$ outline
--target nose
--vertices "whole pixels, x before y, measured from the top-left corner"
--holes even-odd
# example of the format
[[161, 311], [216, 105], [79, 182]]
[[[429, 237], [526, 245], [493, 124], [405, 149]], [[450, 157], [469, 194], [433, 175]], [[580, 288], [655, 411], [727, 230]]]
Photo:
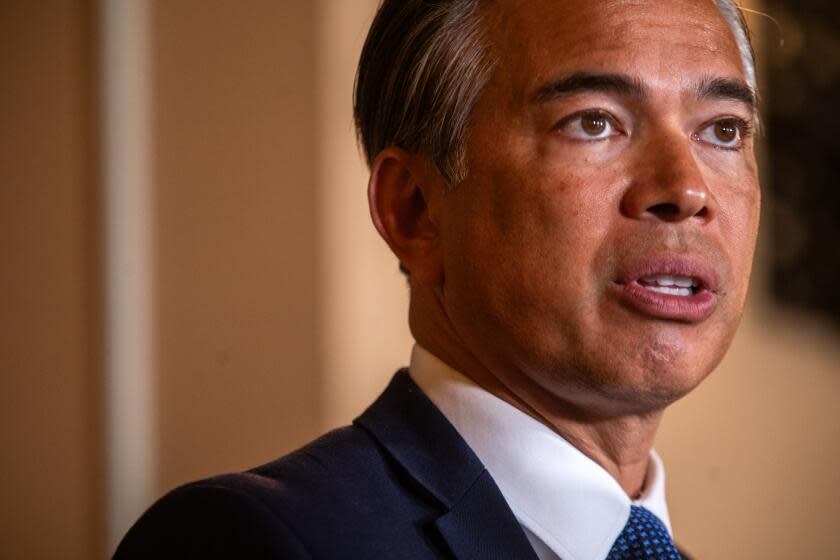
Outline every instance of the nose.
[[621, 211], [627, 218], [660, 222], [677, 223], [687, 220], [696, 220], [705, 224], [714, 218], [715, 207], [713, 198], [693, 152], [690, 138], [663, 137], [654, 142], [649, 142], [644, 146], [640, 146], [641, 156], [634, 162], [633, 181], [623, 196], [621, 203]]

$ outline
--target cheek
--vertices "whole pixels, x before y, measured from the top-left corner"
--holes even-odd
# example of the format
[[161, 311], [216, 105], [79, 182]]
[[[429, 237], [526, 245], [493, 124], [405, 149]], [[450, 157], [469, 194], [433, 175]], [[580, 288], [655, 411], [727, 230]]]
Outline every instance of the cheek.
[[556, 272], [557, 250], [564, 246], [553, 241], [564, 233], [564, 223], [551, 216], [553, 203], [536, 195], [533, 186], [514, 175], [508, 173], [474, 178], [474, 183], [458, 186], [465, 187], [463, 192], [453, 192], [452, 200], [448, 200], [446, 226], [442, 233], [447, 289], [468, 300], [481, 298], [483, 307], [496, 308], [496, 312], [504, 308], [522, 304], [520, 300], [536, 285], [545, 285]]
[[760, 208], [760, 191], [757, 184], [753, 190], [733, 193], [725, 200], [719, 201], [719, 220], [724, 238], [729, 251], [734, 273], [737, 278], [743, 279], [743, 289], [746, 290], [752, 263], [757, 237]]
[[605, 215], [604, 206], [594, 194], [598, 192], [584, 177], [567, 175], [560, 179], [553, 175], [549, 177], [535, 176], [533, 183], [509, 178], [503, 187], [516, 187], [500, 192], [503, 186], [494, 186], [498, 195], [488, 204], [473, 205], [468, 218], [462, 221], [461, 235], [465, 243], [449, 256], [453, 265], [462, 267], [463, 277], [453, 278], [452, 290], [457, 290], [475, 316], [481, 314], [494, 331], [521, 334], [507, 338], [520, 341], [529, 346], [532, 356], [547, 348], [558, 349], [576, 337], [581, 327], [596, 316], [599, 291], [598, 256], [608, 236], [609, 217]]
[[515, 149], [475, 163], [472, 169], [483, 169], [481, 173], [470, 177], [447, 196], [444, 238], [446, 265], [452, 272], [448, 289], [468, 299], [483, 299], [476, 306], [490, 309], [491, 313], [522, 322], [558, 321], [558, 314], [576, 314], [581, 307], [591, 307], [599, 269], [597, 256], [608, 241], [610, 230], [619, 214], [617, 181], [603, 169], [558, 159], [550, 161], [513, 157]]
[[739, 244], [732, 247], [752, 253], [757, 231], [760, 210], [761, 192], [757, 172], [757, 165], [751, 153], [742, 159], [732, 161], [725, 159], [707, 169], [705, 178], [715, 200], [724, 237]]
[[[543, 235], [543, 239], [556, 251], [566, 253], [566, 257], [575, 255], [577, 260], [591, 260], [596, 246], [600, 245], [618, 214], [618, 203], [615, 199], [615, 181], [600, 171], [582, 173], [579, 169], [590, 169], [585, 166], [576, 165], [564, 166], [559, 164], [549, 169], [538, 179], [534, 188], [535, 193], [528, 205], [531, 213], [529, 225]], [[585, 271], [577, 270], [579, 274]]]

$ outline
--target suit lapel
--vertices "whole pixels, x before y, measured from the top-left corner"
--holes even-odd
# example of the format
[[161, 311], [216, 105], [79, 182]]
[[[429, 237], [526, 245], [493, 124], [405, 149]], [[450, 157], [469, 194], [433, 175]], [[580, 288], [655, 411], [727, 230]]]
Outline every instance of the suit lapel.
[[369, 432], [405, 470], [414, 480], [425, 488], [441, 505], [445, 512], [437, 520], [435, 524], [439, 532], [457, 558], [462, 560], [500, 558], [537, 559], [533, 549], [494, 481], [476, 456], [450, 423], [409, 377], [405, 369], [396, 374], [383, 394], [354, 423]]
[[497, 558], [536, 559], [536, 555], [521, 528], [488, 472], [485, 469], [469, 490], [453, 506], [449, 512], [437, 519], [436, 526], [458, 559], [486, 559]]

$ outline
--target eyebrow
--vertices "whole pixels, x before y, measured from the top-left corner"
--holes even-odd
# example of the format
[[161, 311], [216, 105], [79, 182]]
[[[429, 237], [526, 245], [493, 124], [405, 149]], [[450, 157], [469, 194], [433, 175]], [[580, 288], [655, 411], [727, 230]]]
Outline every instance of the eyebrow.
[[610, 93], [628, 97], [644, 97], [644, 89], [639, 81], [630, 77], [621, 74], [578, 72], [541, 85], [531, 97], [532, 103], [541, 104], [578, 93], [587, 92], [599, 92]]
[[[538, 87], [531, 97], [531, 103], [542, 104], [579, 93], [590, 92], [598, 92], [609, 93], [625, 97], [633, 97], [641, 99], [646, 97], [646, 90], [639, 79], [622, 74], [606, 73], [577, 72], [546, 83]], [[706, 78], [701, 81], [695, 89], [695, 93], [698, 99], [712, 99], [730, 100], [743, 103], [753, 112], [756, 106], [756, 96], [753, 90], [745, 83], [739, 80], [730, 78]]]
[[756, 96], [754, 91], [745, 83], [737, 79], [723, 78], [717, 78], [713, 79], [705, 79], [699, 85], [696, 92], [698, 99], [715, 98], [713, 99], [729, 100], [743, 103], [753, 112], [756, 107]]

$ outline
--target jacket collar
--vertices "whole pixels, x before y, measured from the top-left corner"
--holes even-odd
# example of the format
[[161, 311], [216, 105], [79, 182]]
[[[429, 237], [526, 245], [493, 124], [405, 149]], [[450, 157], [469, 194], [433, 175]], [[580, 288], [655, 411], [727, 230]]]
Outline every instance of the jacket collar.
[[501, 558], [537, 559], [535, 554], [519, 524], [495, 483], [480, 461], [451, 424], [409, 377], [407, 370], [399, 370], [383, 394], [353, 423], [369, 432], [406, 471], [414, 480], [425, 488], [447, 511], [435, 521], [439, 532], [458, 559]]

